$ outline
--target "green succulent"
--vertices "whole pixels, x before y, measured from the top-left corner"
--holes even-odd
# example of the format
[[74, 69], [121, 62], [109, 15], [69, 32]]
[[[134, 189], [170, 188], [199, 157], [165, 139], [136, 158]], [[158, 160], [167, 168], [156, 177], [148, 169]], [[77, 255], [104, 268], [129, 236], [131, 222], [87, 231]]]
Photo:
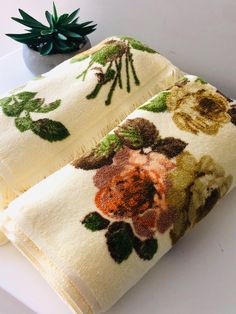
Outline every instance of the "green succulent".
[[53, 13], [46, 11], [45, 15], [49, 25], [44, 25], [19, 8], [19, 12], [22, 18], [12, 17], [13, 20], [28, 27], [27, 33], [19, 34], [5, 34], [16, 41], [26, 44], [30, 48], [37, 51], [42, 55], [46, 55], [58, 53], [69, 53], [78, 50], [85, 42], [85, 36], [93, 32], [96, 28], [96, 24], [90, 21], [79, 24], [77, 15], [80, 9], [76, 10], [70, 14], [63, 14], [59, 16], [55, 5], [53, 2]]

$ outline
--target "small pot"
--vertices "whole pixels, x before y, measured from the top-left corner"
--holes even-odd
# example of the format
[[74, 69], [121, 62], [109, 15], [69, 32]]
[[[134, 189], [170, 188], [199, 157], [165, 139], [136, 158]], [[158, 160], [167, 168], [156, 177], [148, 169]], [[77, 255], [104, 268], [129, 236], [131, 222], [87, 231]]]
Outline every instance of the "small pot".
[[62, 62], [72, 57], [81, 52], [88, 50], [91, 46], [90, 40], [89, 40], [87, 36], [85, 37], [86, 41], [85, 43], [79, 50], [69, 53], [60, 53], [44, 56], [43, 56], [38, 52], [30, 48], [26, 45], [23, 46], [23, 58], [26, 65], [29, 70], [35, 75], [39, 75], [49, 71], [50, 70]]

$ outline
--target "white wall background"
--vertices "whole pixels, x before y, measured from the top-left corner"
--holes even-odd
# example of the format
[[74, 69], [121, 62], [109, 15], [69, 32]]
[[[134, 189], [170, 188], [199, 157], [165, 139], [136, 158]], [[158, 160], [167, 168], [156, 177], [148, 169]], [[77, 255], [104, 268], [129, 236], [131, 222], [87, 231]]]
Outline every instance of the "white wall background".
[[[139, 38], [157, 49], [185, 71], [198, 74], [214, 83], [223, 91], [236, 99], [236, 0], [230, 0], [115, 0], [55, 0], [60, 12], [67, 11], [81, 7], [81, 20], [94, 20], [98, 25], [97, 31], [90, 36], [94, 44], [108, 36], [116, 34], [127, 34]], [[17, 16], [19, 7], [29, 12], [34, 16], [43, 20], [44, 11], [52, 8], [52, 0], [46, 0], [34, 1], [30, 0], [6, 0], [0, 10], [0, 56], [18, 47], [18, 44], [2, 35], [7, 32], [19, 32], [24, 29], [15, 22], [10, 20], [10, 16]]]

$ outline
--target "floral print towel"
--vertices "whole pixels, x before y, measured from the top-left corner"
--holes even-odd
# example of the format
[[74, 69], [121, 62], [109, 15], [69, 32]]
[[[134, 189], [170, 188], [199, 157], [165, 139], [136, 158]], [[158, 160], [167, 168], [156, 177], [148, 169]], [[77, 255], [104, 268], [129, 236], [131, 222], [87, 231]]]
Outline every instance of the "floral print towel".
[[139, 41], [128, 37], [111, 37], [89, 50], [78, 55], [28, 83], [0, 98], [0, 157], [0, 208], [6, 207], [12, 199], [43, 179], [90, 148], [97, 142], [120, 121], [135, 108], [140, 105], [151, 96], [173, 84], [183, 73], [157, 52]]
[[76, 313], [93, 313], [107, 310], [151, 268], [170, 248], [208, 214], [219, 200], [235, 186], [236, 170], [236, 134], [235, 111], [236, 102], [228, 98], [207, 82], [195, 76], [186, 75], [172, 87], [156, 95], [137, 109], [109, 133], [87, 153], [32, 188], [12, 203], [2, 219], [2, 229], [16, 247], [26, 255]]

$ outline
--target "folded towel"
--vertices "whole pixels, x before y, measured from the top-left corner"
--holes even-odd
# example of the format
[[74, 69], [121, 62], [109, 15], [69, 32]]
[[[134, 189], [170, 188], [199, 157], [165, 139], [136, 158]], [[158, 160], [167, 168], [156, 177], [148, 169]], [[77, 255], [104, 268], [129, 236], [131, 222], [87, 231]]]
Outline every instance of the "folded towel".
[[75, 313], [94, 313], [107, 310], [151, 268], [183, 235], [208, 214], [217, 202], [235, 185], [236, 171], [235, 163], [236, 159], [236, 102], [227, 98], [214, 87], [196, 76], [186, 76], [170, 89], [159, 93], [133, 112], [117, 127], [101, 140], [91, 151], [55, 173], [29, 190], [14, 201], [2, 216], [1, 227], [9, 239], [34, 265], [67, 303]]
[[0, 101], [1, 110], [0, 115], [0, 193], [2, 200], [2, 207], [6, 207], [11, 200], [56, 170], [70, 162], [93, 145], [99, 140], [129, 113], [136, 107], [141, 104], [151, 96], [175, 82], [183, 74], [165, 58], [140, 42], [127, 37], [110, 37], [97, 46], [63, 63], [51, 71], [6, 95]]

